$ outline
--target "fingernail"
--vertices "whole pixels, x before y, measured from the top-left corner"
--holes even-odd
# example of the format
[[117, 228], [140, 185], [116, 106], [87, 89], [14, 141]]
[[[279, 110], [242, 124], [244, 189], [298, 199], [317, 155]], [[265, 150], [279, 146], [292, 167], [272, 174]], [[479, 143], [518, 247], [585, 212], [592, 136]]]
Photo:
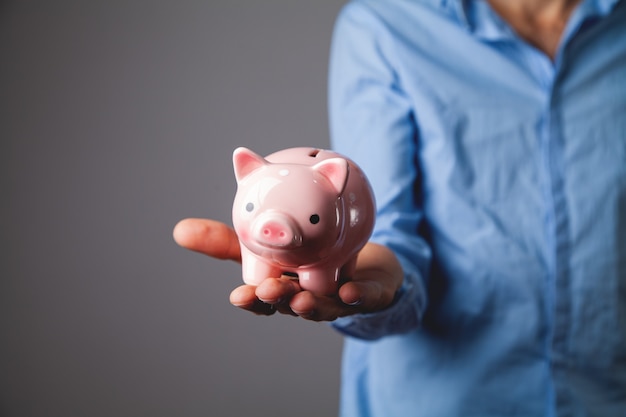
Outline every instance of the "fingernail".
[[273, 299], [275, 300], [263, 299], [260, 298], [258, 299], [264, 303], [273, 305], [282, 303], [285, 299], [283, 298]]
[[362, 300], [360, 299], [357, 300], [351, 303], [348, 303], [348, 305], [352, 306], [356, 306], [361, 304], [362, 302]]
[[293, 312], [299, 316], [305, 318], [311, 317], [314, 315], [314, 311], [297, 311], [292, 309]]

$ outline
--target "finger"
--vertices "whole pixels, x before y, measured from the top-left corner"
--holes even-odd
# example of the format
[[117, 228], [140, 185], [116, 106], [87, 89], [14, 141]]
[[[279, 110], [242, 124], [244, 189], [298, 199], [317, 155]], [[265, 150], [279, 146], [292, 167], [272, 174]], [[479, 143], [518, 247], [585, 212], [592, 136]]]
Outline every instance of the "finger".
[[265, 278], [256, 288], [255, 295], [262, 301], [269, 304], [278, 304], [287, 301], [295, 294], [301, 291], [301, 289], [297, 281], [284, 276], [279, 278]]
[[297, 281], [288, 277], [284, 276], [280, 278], [267, 278], [260, 283], [256, 289], [255, 293], [259, 300], [263, 301], [265, 303], [273, 305], [276, 310], [280, 313], [295, 316], [297, 315], [291, 309], [289, 304], [291, 299], [294, 294], [298, 293], [301, 289]]
[[258, 299], [255, 293], [256, 287], [249, 285], [243, 285], [233, 290], [230, 295], [230, 302], [235, 306], [248, 311], [261, 315], [273, 315], [277, 310], [270, 304], [265, 303]]
[[175, 227], [173, 231], [174, 240], [182, 247], [219, 259], [226, 259], [240, 262], [240, 248], [238, 239], [233, 229], [223, 223], [214, 220], [189, 218], [180, 221]]
[[293, 312], [303, 318], [308, 320], [319, 321], [332, 321], [339, 317], [360, 313], [366, 313], [378, 311], [387, 307], [392, 303], [395, 293], [386, 286], [377, 281], [362, 281], [360, 282], [349, 282], [345, 284], [339, 289], [339, 297], [317, 296], [310, 292], [304, 291], [294, 295], [290, 303], [290, 307]]
[[395, 255], [388, 247], [369, 242], [360, 252], [357, 261], [357, 267], [351, 280], [341, 286], [338, 293], [340, 299], [346, 304], [352, 306], [358, 306], [362, 312], [371, 312], [386, 308], [392, 303], [396, 292], [402, 284], [404, 275], [402, 267]]
[[308, 291], [303, 291], [293, 296], [291, 300], [290, 305], [291, 310], [302, 318], [307, 320], [318, 321], [331, 321], [343, 316], [357, 313], [359, 308], [346, 305], [335, 297], [323, 296], [317, 296]]
[[289, 304], [289, 300], [276, 304], [273, 304], [273, 306], [276, 310], [278, 313], [286, 315], [294, 316], [298, 316], [291, 308]]
[[362, 281], [352, 281], [342, 285], [339, 291], [339, 297], [344, 304], [357, 307], [364, 312], [373, 312], [388, 307], [393, 301], [396, 289], [395, 286], [384, 285], [384, 283], [378, 280], [366, 280]]

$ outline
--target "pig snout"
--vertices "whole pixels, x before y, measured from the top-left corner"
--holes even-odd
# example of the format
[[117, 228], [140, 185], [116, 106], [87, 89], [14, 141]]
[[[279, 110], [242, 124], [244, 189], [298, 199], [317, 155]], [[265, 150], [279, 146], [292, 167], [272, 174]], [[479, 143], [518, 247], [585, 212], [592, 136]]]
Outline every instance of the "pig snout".
[[257, 241], [265, 246], [281, 248], [299, 247], [302, 243], [302, 235], [296, 223], [286, 216], [274, 213], [259, 216], [256, 221], [253, 230], [253, 236]]

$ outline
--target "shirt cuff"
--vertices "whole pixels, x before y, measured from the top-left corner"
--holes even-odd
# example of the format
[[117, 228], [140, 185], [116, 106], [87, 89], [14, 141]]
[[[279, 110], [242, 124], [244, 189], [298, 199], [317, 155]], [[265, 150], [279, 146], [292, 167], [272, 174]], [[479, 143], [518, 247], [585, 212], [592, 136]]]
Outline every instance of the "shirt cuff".
[[357, 314], [339, 318], [331, 322], [331, 326], [344, 335], [366, 340], [375, 340], [384, 336], [408, 332], [418, 327], [420, 322], [425, 301], [425, 297], [417, 277], [410, 273], [405, 278], [403, 285], [397, 292], [391, 305], [385, 309], [377, 312], [364, 314]]

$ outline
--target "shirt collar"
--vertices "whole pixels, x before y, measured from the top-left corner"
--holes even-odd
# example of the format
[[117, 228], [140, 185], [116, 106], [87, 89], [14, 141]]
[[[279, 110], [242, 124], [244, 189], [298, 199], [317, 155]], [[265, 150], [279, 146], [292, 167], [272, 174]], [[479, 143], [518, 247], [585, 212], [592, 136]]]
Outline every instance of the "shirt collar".
[[[515, 34], [508, 24], [493, 10], [486, 0], [439, 0], [442, 8], [448, 9], [454, 14], [458, 21], [477, 37], [489, 41], [494, 41], [509, 40], [515, 38]], [[576, 22], [581, 23], [589, 18], [598, 17], [603, 17], [609, 14], [618, 2], [623, 0], [582, 0], [574, 12], [570, 19], [570, 23]]]

